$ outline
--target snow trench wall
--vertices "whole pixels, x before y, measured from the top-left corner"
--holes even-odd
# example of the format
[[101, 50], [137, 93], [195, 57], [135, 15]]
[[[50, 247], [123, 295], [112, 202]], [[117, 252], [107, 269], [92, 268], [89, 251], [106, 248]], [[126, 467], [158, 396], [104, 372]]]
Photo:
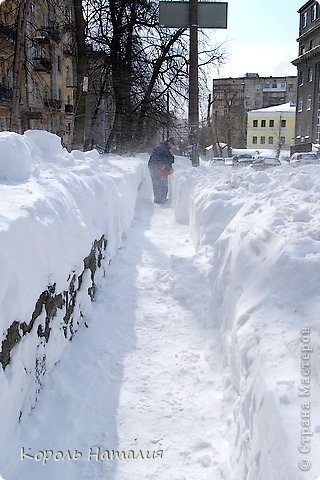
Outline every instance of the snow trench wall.
[[134, 158], [126, 158], [101, 156], [95, 151], [84, 153], [75, 151], [70, 154], [61, 148], [60, 139], [54, 135], [40, 131], [29, 131], [22, 135], [6, 132], [0, 133], [0, 192], [2, 200], [0, 210], [0, 259], [1, 273], [0, 298], [0, 414], [0, 452], [6, 451], [1, 445], [11, 434], [21, 416], [28, 413], [34, 407], [46, 373], [59, 361], [61, 354], [81, 324], [95, 294], [96, 287], [107, 272], [107, 266], [132, 221], [137, 196], [145, 177], [144, 163]]
[[[269, 172], [255, 172], [250, 168], [234, 169], [226, 167], [202, 166], [195, 170], [185, 165], [180, 169], [178, 164], [171, 182], [172, 202], [176, 219], [189, 224], [190, 234], [197, 249], [205, 248], [211, 252], [212, 271], [211, 278], [211, 314], [207, 322], [220, 331], [223, 349], [225, 401], [224, 410], [225, 419], [230, 427], [230, 443], [232, 451], [232, 480], [316, 480], [319, 471], [320, 423], [319, 397], [320, 393], [319, 369], [320, 347], [319, 309], [320, 261], [319, 235], [320, 228], [320, 173], [318, 167], [309, 166], [304, 170], [295, 170], [287, 164]], [[311, 368], [312, 390], [306, 387]], [[300, 367], [305, 358], [310, 364], [306, 370]], [[312, 466], [304, 471], [299, 465], [305, 466], [310, 459]]]
[[[80, 275], [73, 274], [71, 278], [69, 277], [68, 289], [58, 293], [56, 291], [56, 284], [48, 285], [48, 289], [42, 292], [36, 302], [31, 318], [29, 322], [15, 320], [7, 330], [5, 337], [2, 341], [0, 353], [0, 360], [3, 370], [9, 365], [11, 357], [11, 353], [16, 345], [37, 326], [36, 330], [38, 338], [48, 344], [52, 330], [52, 324], [59, 310], [61, 311], [62, 321], [60, 326], [66, 339], [71, 339], [75, 332], [79, 324], [79, 320], [83, 315], [81, 310], [75, 316], [75, 308], [78, 296], [82, 286], [84, 277], [88, 271], [90, 278], [90, 284], [87, 285], [87, 293], [91, 300], [94, 300], [96, 286], [95, 279], [97, 269], [101, 268], [107, 246], [107, 240], [103, 234], [100, 240], [95, 240], [88, 256], [83, 259], [83, 269]], [[45, 312], [44, 323], [37, 321], [44, 311]], [[42, 359], [42, 370], [45, 371], [45, 355]], [[39, 359], [35, 359], [38, 366], [39, 364]]]

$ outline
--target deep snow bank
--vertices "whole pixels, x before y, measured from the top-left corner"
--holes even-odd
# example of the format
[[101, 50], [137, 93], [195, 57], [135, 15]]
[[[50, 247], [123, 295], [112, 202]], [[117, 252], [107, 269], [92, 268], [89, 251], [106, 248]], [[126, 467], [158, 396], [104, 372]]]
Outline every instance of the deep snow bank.
[[[272, 171], [255, 172], [249, 167], [235, 169], [223, 166], [204, 166], [194, 169], [183, 160], [178, 160], [171, 184], [172, 203], [177, 221], [190, 224], [190, 233], [197, 248], [211, 248], [213, 271], [212, 278], [211, 323], [221, 328], [225, 354], [225, 381], [226, 421], [230, 427], [230, 441], [234, 448], [233, 458], [234, 480], [316, 480], [320, 467], [319, 453], [320, 445], [319, 307], [320, 303], [320, 169], [316, 166], [293, 168], [286, 164]], [[232, 411], [230, 416], [227, 407], [231, 403]]]
[[28, 413], [35, 404], [44, 374], [59, 360], [61, 353], [77, 329], [93, 298], [96, 285], [104, 274], [104, 268], [118, 247], [132, 220], [138, 191], [144, 179], [144, 162], [133, 158], [100, 157], [96, 151], [84, 153], [77, 151], [70, 153], [63, 149], [57, 136], [41, 131], [27, 131], [23, 136], [7, 132], [0, 133], [0, 263], [1, 273], [0, 296], [0, 324], [1, 334], [0, 357], [0, 432], [0, 459], [8, 449], [3, 448], [21, 415]]

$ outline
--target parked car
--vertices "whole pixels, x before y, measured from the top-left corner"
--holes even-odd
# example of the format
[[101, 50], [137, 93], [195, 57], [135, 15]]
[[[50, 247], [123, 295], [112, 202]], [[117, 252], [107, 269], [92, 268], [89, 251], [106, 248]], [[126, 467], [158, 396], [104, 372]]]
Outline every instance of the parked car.
[[249, 165], [253, 163], [255, 159], [251, 154], [245, 153], [241, 153], [243, 154], [238, 154], [233, 157], [236, 161], [238, 165]]
[[225, 165], [228, 166], [236, 166], [237, 164], [237, 160], [233, 157], [226, 157], [225, 160]]
[[276, 167], [281, 165], [281, 163], [279, 159], [274, 157], [258, 157], [251, 165], [252, 168], [256, 170], [264, 170], [271, 167]]
[[290, 163], [294, 166], [310, 164], [318, 164], [320, 161], [318, 154], [313, 152], [297, 152], [293, 154], [292, 154], [290, 158]]
[[99, 154], [103, 154], [107, 153], [105, 151], [105, 147], [101, 145], [97, 144], [94, 144], [92, 148], [97, 150]]
[[225, 163], [225, 159], [222, 157], [213, 157], [210, 161], [210, 163], [222, 165], [226, 164]]

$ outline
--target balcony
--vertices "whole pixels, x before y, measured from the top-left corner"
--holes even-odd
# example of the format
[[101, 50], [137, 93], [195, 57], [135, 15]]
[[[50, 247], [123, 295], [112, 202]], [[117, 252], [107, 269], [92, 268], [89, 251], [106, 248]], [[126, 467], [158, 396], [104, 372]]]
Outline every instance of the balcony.
[[27, 109], [21, 111], [21, 116], [23, 119], [30, 120], [40, 120], [42, 117], [42, 113], [40, 110], [34, 109]]
[[65, 106], [65, 113], [71, 115], [74, 113], [73, 105], [67, 104]]
[[42, 71], [47, 73], [51, 73], [52, 69], [52, 63], [48, 58], [42, 57], [34, 57], [33, 60], [33, 65], [34, 69], [38, 71]]
[[48, 44], [50, 43], [50, 39], [48, 35], [47, 35], [45, 31], [38, 31], [36, 35], [33, 38], [33, 42], [40, 44]]
[[315, 59], [315, 57], [319, 57], [320, 51], [320, 45], [318, 45], [303, 53], [297, 58], [291, 62], [294, 66], [298, 66], [305, 63], [305, 64], [309, 61], [313, 59]]
[[57, 111], [61, 109], [62, 105], [62, 101], [58, 99], [55, 99], [51, 98], [49, 99], [45, 99], [44, 102], [45, 107], [49, 108], [53, 110], [57, 110]]
[[9, 101], [12, 99], [13, 92], [12, 88], [7, 88], [3, 87], [0, 83], [0, 100], [4, 100]]
[[1, 40], [5, 39], [6, 40], [10, 43], [13, 43], [15, 39], [15, 30], [12, 28], [11, 28], [4, 23], [2, 22], [0, 22], [0, 38]]
[[43, 25], [38, 29], [36, 34], [35, 39], [37, 38], [43, 41], [42, 39], [46, 39], [46, 43], [47, 43], [51, 40], [55, 41], [57, 44], [60, 40], [60, 32], [59, 27], [57, 23], [53, 21], [49, 21], [48, 25]]

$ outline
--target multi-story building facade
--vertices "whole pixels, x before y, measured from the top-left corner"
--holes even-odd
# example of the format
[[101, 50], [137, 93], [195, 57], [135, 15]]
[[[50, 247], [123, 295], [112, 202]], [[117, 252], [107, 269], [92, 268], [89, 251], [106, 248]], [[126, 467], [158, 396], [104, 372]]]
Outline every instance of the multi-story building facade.
[[282, 105], [275, 106], [254, 110], [248, 112], [247, 137], [247, 148], [268, 149], [273, 149], [279, 151], [283, 149], [288, 150], [294, 142], [295, 123], [296, 105], [295, 100]]
[[234, 78], [214, 79], [213, 84], [212, 107], [211, 116], [215, 142], [223, 142], [235, 148], [245, 148], [247, 141], [247, 112], [251, 110], [282, 104], [296, 99], [297, 81], [297, 77], [293, 76], [277, 77], [261, 77], [256, 73], [247, 73], [245, 77]]
[[15, 26], [16, 18], [12, 3], [9, 7], [9, 1], [5, 7], [3, 3], [0, 6], [0, 130], [6, 130], [9, 125], [10, 117], [10, 112], [13, 90], [13, 68], [12, 61], [8, 61], [14, 54], [14, 48], [16, 33]]
[[8, 129], [15, 130], [21, 133], [27, 129], [44, 129], [59, 135], [67, 146], [72, 142], [73, 120], [75, 93], [75, 67], [74, 32], [72, 2], [68, 0], [56, 0], [52, 1], [44, 0], [18, 3], [12, 0], [4, 0], [0, 5], [0, 75], [0, 129], [4, 130]]
[[313, 143], [320, 144], [320, 89], [319, 85], [320, 79], [320, 6], [318, 0], [308, 0], [298, 11], [300, 16], [299, 33], [298, 41], [299, 45], [299, 56], [291, 62], [297, 67], [298, 71], [297, 106], [296, 116], [295, 145], [295, 150], [311, 150]]

